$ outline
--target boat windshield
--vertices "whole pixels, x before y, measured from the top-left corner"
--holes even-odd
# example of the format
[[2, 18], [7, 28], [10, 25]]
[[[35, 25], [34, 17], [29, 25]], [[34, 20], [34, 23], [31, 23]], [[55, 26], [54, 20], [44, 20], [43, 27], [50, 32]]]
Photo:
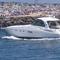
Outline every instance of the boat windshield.
[[60, 21], [47, 21], [47, 22], [49, 26], [49, 28], [54, 29], [60, 29]]
[[35, 20], [34, 20], [32, 24], [33, 25], [38, 26], [45, 27], [45, 25], [43, 21], [39, 19]]

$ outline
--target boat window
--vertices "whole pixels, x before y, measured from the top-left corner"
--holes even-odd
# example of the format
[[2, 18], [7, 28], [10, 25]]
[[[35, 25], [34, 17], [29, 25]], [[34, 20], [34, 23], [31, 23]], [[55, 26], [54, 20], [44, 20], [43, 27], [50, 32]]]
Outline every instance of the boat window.
[[39, 19], [36, 20], [32, 23], [33, 25], [45, 27], [45, 25], [43, 21]]
[[49, 28], [56, 29], [60, 29], [60, 21], [47, 21], [47, 22], [49, 26]]

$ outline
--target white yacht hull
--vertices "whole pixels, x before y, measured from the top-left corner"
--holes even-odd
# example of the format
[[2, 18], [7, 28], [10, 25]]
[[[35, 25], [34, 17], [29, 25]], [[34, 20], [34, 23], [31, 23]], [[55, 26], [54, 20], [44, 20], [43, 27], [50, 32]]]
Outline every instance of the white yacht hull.
[[60, 37], [60, 34], [56, 32], [50, 31], [52, 30], [42, 29], [41, 27], [30, 25], [17, 25], [19, 26], [14, 26], [6, 27], [5, 30], [10, 34], [17, 37], [24, 38], [56, 38]]

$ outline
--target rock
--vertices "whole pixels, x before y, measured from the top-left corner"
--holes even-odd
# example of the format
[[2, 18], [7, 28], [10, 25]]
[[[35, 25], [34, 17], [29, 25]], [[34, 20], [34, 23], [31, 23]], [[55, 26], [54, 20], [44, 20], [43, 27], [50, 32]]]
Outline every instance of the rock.
[[32, 17], [21, 17], [17, 18], [11, 18], [8, 20], [2, 19], [4, 18], [0, 19], [0, 28], [1, 26], [4, 27], [14, 25], [22, 25], [27, 24], [31, 24], [33, 20], [36, 20]]

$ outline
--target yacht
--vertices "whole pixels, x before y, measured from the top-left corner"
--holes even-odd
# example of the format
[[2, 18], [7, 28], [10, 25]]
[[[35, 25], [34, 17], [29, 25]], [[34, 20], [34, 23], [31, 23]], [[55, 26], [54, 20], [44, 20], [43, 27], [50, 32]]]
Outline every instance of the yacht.
[[40, 18], [36, 18], [33, 22], [32, 24], [26, 25], [19, 25], [9, 26], [4, 29], [10, 34], [10, 35], [22, 38], [59, 38], [60, 36], [60, 20], [54, 17], [42, 17]]

